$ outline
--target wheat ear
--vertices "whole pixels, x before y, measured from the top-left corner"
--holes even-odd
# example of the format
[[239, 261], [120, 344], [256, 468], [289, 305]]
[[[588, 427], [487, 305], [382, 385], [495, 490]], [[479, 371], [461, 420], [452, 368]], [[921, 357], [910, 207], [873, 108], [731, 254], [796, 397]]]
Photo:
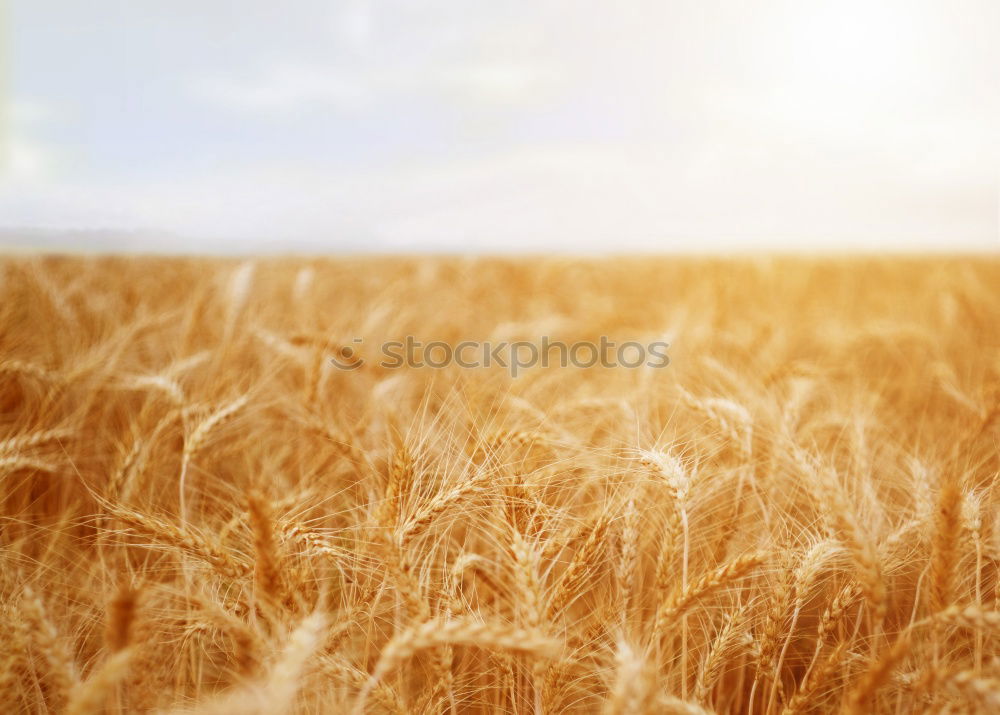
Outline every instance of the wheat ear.
[[132, 649], [126, 648], [113, 653], [99, 668], [84, 681], [78, 684], [72, 689], [66, 711], [66, 715], [97, 715], [106, 712], [105, 707], [109, 698], [113, 695], [115, 688], [128, 671], [128, 667], [133, 655]]
[[11, 456], [20, 456], [21, 452], [48, 442], [67, 439], [75, 434], [75, 430], [64, 428], [56, 428], [35, 431], [10, 437], [0, 442], [0, 455]]
[[627, 642], [621, 641], [618, 645], [615, 659], [616, 665], [615, 680], [604, 706], [604, 715], [639, 715], [653, 711], [657, 694], [648, 664]]
[[871, 663], [868, 669], [862, 676], [848, 696], [846, 710], [851, 715], [866, 715], [871, 712], [869, 708], [871, 699], [876, 695], [877, 691], [888, 679], [894, 669], [910, 652], [912, 631], [904, 631], [896, 640], [878, 659]]
[[367, 695], [386, 675], [419, 651], [447, 644], [472, 646], [493, 650], [504, 650], [544, 658], [555, 658], [561, 649], [559, 642], [536, 631], [518, 628], [505, 624], [493, 624], [464, 619], [445, 621], [438, 618], [407, 629], [393, 638], [384, 648], [374, 670], [358, 697], [354, 712], [360, 714], [363, 710]]
[[53, 691], [55, 702], [61, 704], [65, 703], [78, 682], [78, 677], [75, 662], [70, 651], [55, 625], [51, 620], [43, 603], [30, 586], [26, 586], [24, 592], [22, 610], [29, 639], [37, 648], [47, 664], [45, 677]]
[[979, 676], [975, 671], [966, 670], [955, 674], [947, 682], [977, 702], [989, 712], [1000, 712], [1000, 678]]
[[405, 546], [420, 533], [431, 524], [452, 505], [465, 497], [483, 489], [491, 483], [492, 477], [489, 472], [484, 471], [474, 476], [466, 479], [450, 489], [437, 495], [427, 503], [412, 517], [403, 524], [399, 531], [400, 545]]
[[173, 548], [207, 563], [222, 575], [232, 578], [238, 578], [247, 575], [250, 570], [248, 566], [235, 560], [230, 552], [224, 550], [187, 528], [169, 522], [154, 516], [115, 506], [108, 506], [109, 513], [132, 530], [156, 543]]
[[255, 584], [259, 594], [273, 603], [279, 603], [283, 594], [280, 563], [274, 531], [274, 525], [269, 502], [259, 491], [252, 491], [248, 498], [248, 509], [253, 537], [255, 560]]
[[658, 609], [654, 629], [655, 634], [662, 635], [668, 625], [678, 618], [696, 603], [746, 575], [766, 561], [765, 553], [759, 552], [740, 557], [716, 569], [705, 574], [685, 588], [678, 589], [663, 602]]
[[548, 604], [545, 614], [549, 619], [561, 614], [568, 604], [573, 600], [580, 585], [591, 571], [602, 548], [611, 523], [611, 515], [605, 514], [596, 519], [590, 526], [588, 536], [575, 554], [555, 585], [552, 597]]
[[243, 395], [220, 407], [201, 422], [184, 441], [181, 471], [178, 483], [179, 503], [180, 514], [182, 523], [187, 524], [188, 518], [186, 499], [186, 480], [190, 463], [199, 450], [203, 447], [212, 431], [224, 424], [246, 405], [249, 399], [249, 395]]
[[105, 643], [110, 652], [115, 653], [124, 649], [131, 643], [131, 630], [135, 615], [139, 595], [139, 591], [126, 584], [122, 584], [108, 604], [107, 621], [105, 632]]

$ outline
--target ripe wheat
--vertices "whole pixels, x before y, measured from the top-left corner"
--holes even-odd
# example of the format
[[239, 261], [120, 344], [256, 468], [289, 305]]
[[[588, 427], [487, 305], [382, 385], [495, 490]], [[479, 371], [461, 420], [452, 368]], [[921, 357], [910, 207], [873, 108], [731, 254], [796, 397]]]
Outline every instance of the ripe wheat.
[[[515, 713], [850, 713], [996, 712], [1000, 699], [1000, 262], [986, 258], [805, 260], [356, 258], [247, 260], [9, 257], [0, 264], [0, 684], [4, 712]], [[515, 379], [501, 366], [391, 369], [379, 363], [380, 344], [411, 336], [448, 343], [544, 337], [556, 341], [672, 342], [667, 367], [527, 367]], [[348, 345], [354, 358], [346, 370], [331, 363]]]

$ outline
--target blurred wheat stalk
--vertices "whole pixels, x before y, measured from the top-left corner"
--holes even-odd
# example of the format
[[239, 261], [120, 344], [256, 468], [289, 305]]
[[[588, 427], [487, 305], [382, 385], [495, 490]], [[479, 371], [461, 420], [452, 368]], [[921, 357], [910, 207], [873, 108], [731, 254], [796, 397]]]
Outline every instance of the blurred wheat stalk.
[[[3, 661], [0, 696], [12, 712], [351, 712], [866, 713], [995, 712], [1000, 705], [1000, 543], [997, 424], [1000, 377], [1000, 263], [987, 259], [810, 261], [345, 259], [340, 261], [36, 258], [0, 263], [0, 516]], [[407, 334], [452, 341], [614, 336], [672, 342], [669, 369], [533, 369], [513, 381], [503, 370], [332, 369], [326, 356], [360, 334], [368, 347]]]

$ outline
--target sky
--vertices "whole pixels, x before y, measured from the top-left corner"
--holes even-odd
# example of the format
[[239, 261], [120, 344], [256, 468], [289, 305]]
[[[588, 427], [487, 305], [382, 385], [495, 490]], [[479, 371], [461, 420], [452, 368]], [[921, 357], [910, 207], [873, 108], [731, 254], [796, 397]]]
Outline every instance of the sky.
[[997, 251], [1000, 247], [1000, 4], [994, 0], [675, 0], [610, 2], [586, 0], [341, 0], [240, 0], [0, 0], [0, 242], [66, 249], [240, 253], [270, 252], [555, 251], [589, 252], [902, 251]]

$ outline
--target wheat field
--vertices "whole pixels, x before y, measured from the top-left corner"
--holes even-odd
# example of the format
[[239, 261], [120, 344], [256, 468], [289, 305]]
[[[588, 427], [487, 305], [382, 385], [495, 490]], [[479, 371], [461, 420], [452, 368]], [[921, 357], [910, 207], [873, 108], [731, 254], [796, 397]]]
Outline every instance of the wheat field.
[[[1000, 461], [1000, 261], [989, 259], [366, 258], [250, 260], [21, 256], [0, 261], [0, 582], [3, 712], [344, 713], [986, 713], [1000, 710]], [[669, 342], [669, 365], [656, 367], [529, 367], [516, 377], [500, 367], [388, 368], [373, 359], [376, 346], [408, 335], [447, 342], [615, 339]], [[357, 369], [338, 369], [329, 358], [353, 352]]]

